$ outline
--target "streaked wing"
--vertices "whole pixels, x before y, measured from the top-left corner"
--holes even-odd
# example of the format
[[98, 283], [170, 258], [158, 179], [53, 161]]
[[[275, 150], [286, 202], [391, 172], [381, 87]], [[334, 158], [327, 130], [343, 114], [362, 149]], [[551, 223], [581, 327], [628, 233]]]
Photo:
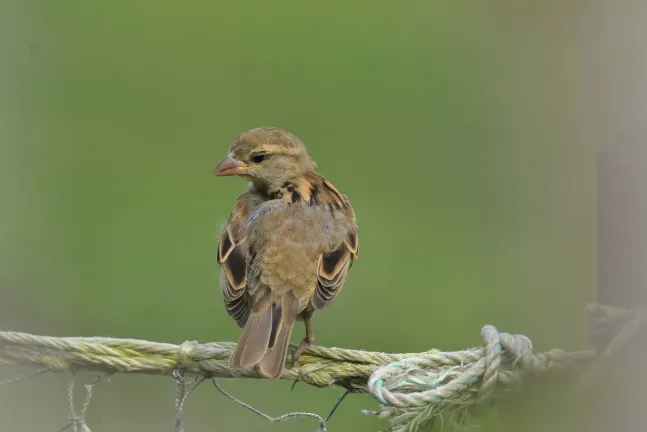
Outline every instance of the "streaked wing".
[[317, 309], [321, 309], [328, 305], [332, 300], [343, 288], [348, 272], [354, 261], [358, 257], [359, 245], [359, 236], [354, 212], [346, 196], [342, 193], [331, 183], [320, 175], [313, 173], [302, 179], [301, 183], [294, 188], [293, 195], [298, 194], [303, 198], [315, 205], [325, 206], [331, 214], [336, 222], [343, 220], [342, 224], [332, 223], [336, 226], [335, 231], [341, 227], [342, 232], [335, 233], [342, 238], [336, 246], [326, 251], [319, 257], [317, 269], [317, 285], [312, 301], [313, 306]]
[[220, 237], [218, 245], [217, 261], [220, 265], [220, 285], [225, 305], [228, 313], [237, 323], [240, 328], [244, 327], [251, 310], [250, 298], [246, 290], [247, 284], [247, 259], [248, 255], [247, 232], [247, 216], [266, 200], [260, 195], [252, 191], [243, 194], [238, 198]]
[[312, 302], [313, 306], [317, 309], [321, 309], [328, 305], [332, 300], [342, 289], [346, 279], [348, 272], [353, 262], [357, 257], [357, 249], [352, 245], [357, 245], [359, 240], [357, 231], [353, 231], [348, 233], [349, 240], [344, 240], [336, 249], [331, 252], [322, 254], [319, 260], [317, 278], [317, 285]]

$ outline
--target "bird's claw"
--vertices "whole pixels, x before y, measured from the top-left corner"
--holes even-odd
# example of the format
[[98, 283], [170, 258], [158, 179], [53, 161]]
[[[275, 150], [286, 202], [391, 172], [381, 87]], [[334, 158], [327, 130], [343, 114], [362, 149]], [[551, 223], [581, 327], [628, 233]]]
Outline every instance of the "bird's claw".
[[293, 367], [304, 352], [314, 344], [314, 338], [304, 337], [303, 339], [294, 353], [291, 359], [291, 365], [289, 366]]

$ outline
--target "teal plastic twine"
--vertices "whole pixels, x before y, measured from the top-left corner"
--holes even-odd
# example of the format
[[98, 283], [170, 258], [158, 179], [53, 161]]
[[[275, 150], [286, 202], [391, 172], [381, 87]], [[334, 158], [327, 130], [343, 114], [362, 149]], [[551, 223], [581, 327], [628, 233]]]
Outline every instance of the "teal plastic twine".
[[[391, 421], [391, 431], [401, 432], [419, 430], [422, 426], [431, 422], [442, 412], [445, 426], [461, 424], [467, 407], [484, 401], [503, 389], [512, 390], [521, 380], [524, 374], [530, 372], [541, 372], [554, 368], [573, 367], [577, 356], [560, 349], [555, 349], [537, 356], [533, 354], [531, 340], [525, 336], [500, 333], [491, 324], [482, 327], [483, 346], [464, 351], [431, 353], [399, 360], [377, 369], [368, 380], [367, 389], [382, 405], [378, 412], [366, 412]], [[582, 356], [590, 359], [590, 351]]]

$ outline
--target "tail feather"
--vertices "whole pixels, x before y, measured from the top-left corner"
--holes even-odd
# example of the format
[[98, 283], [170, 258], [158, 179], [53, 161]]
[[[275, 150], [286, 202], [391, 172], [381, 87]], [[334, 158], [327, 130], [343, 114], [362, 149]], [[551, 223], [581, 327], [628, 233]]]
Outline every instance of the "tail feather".
[[292, 294], [288, 293], [284, 297], [281, 308], [281, 319], [276, 323], [279, 327], [272, 333], [275, 333], [274, 342], [272, 347], [264, 356], [260, 361], [259, 366], [261, 373], [268, 378], [273, 379], [279, 378], [282, 374], [284, 368], [284, 364], [293, 328], [296, 320], [297, 312], [295, 308], [297, 304], [296, 300]]
[[254, 307], [246, 323], [239, 340], [231, 356], [229, 364], [232, 369], [242, 368], [255, 365], [260, 361], [267, 352], [272, 329], [273, 315], [273, 308], [268, 295], [260, 301]]
[[272, 325], [268, 347], [269, 351], [273, 348], [275, 344], [277, 335], [281, 327], [282, 311], [281, 306], [273, 303], [272, 307], [273, 309], [272, 314]]
[[273, 379], [277, 379], [282, 375], [286, 356], [291, 334], [294, 326], [294, 321], [290, 324], [282, 324], [281, 328], [279, 332], [273, 349], [268, 352], [260, 361], [259, 366], [261, 373], [268, 378]]

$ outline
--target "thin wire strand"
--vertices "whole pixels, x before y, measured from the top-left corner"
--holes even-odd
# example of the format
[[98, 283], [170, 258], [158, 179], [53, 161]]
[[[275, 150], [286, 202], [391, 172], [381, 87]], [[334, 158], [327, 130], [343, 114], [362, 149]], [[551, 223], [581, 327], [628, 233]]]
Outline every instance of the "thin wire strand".
[[76, 418], [77, 418], [75, 411], [74, 404], [74, 390], [76, 377], [74, 375], [70, 381], [69, 380], [68, 387], [68, 405], [70, 422], [74, 432], [78, 432], [78, 426]]
[[72, 423], [70, 422], [61, 428], [56, 431], [57, 432], [63, 432], [67, 430], [72, 427]]
[[350, 391], [346, 390], [338, 400], [335, 404], [325, 420], [326, 424], [328, 424], [333, 415], [334, 415], [336, 411], [345, 399], [350, 393]]
[[272, 417], [264, 413], [259, 410], [227, 393], [217, 382], [216, 378], [212, 378], [212, 381], [215, 387], [226, 397], [232, 401], [256, 414], [273, 423], [278, 423], [298, 417], [307, 417], [316, 419], [319, 423], [319, 427], [318, 432], [327, 432], [326, 425], [326, 420], [317, 414], [306, 412], [295, 412], [286, 414], [276, 417]]
[[83, 422], [85, 423], [86, 414], [92, 400], [94, 387], [103, 379], [102, 375], [98, 375], [90, 384], [85, 385], [86, 393], [86, 397], [85, 397], [80, 416]]
[[76, 380], [76, 376], [74, 374], [72, 378], [68, 383], [68, 390], [67, 394], [68, 398], [69, 422], [56, 431], [58, 432], [62, 432], [72, 428], [76, 432], [92, 432], [86, 422], [86, 414], [91, 403], [94, 391], [94, 387], [103, 379], [103, 375], [99, 375], [89, 384], [84, 385], [86, 392], [83, 403], [81, 407], [81, 414], [77, 416], [74, 405], [74, 389]]
[[3, 381], [0, 381], [0, 386], [13, 384], [14, 383], [27, 379], [33, 378], [35, 377], [46, 373], [49, 372], [49, 369], [45, 368], [32, 372], [28, 373], [11, 378], [7, 379]]
[[200, 376], [192, 380], [188, 385], [188, 390], [186, 389], [187, 385], [182, 375], [181, 382], [182, 389], [181, 394], [181, 399], [176, 399], [176, 411], [175, 432], [184, 432], [184, 428], [183, 415], [186, 402], [195, 389], [208, 378], [204, 376]]
[[[176, 411], [179, 411], [180, 403], [184, 397], [186, 385], [184, 378], [184, 371], [178, 368], [173, 370], [172, 375], [176, 382], [176, 394], [175, 407]], [[177, 424], [176, 429], [177, 431]]]

